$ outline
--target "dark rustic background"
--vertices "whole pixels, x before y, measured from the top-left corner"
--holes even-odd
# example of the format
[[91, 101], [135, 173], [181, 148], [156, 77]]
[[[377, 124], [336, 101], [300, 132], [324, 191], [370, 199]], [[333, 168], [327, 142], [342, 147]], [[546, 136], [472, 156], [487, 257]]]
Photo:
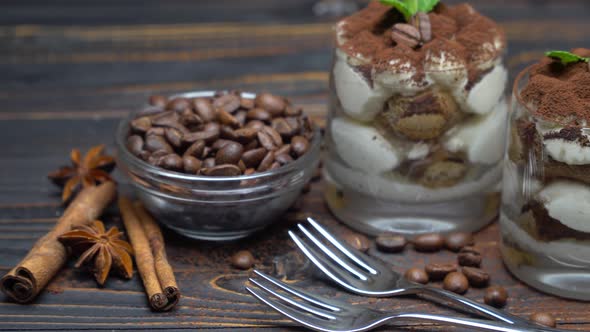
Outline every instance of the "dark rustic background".
[[[62, 211], [57, 190], [44, 178], [47, 173], [65, 162], [71, 147], [87, 148], [100, 142], [112, 146], [114, 129], [120, 118], [143, 102], [150, 93], [174, 93], [188, 90], [234, 88], [256, 91], [266, 90], [291, 97], [296, 103], [303, 104], [321, 125], [325, 113], [333, 18], [315, 16], [313, 9], [317, 1], [307, 0], [165, 0], [54, 0], [2, 0], [0, 7], [0, 274], [4, 274], [22, 258], [37, 238], [50, 229]], [[285, 274], [282, 264], [295, 258], [293, 246], [287, 241], [285, 229], [307, 214], [315, 215], [339, 232], [349, 231], [335, 222], [322, 204], [320, 181], [306, 197], [303, 212], [289, 214], [263, 235], [231, 244], [216, 245], [189, 241], [170, 233], [166, 234], [169, 253], [185, 296], [177, 310], [162, 315], [149, 312], [141, 285], [137, 277], [128, 282], [112, 278], [102, 290], [85, 273], [68, 268], [56, 278], [34, 304], [25, 306], [10, 303], [0, 294], [0, 330], [175, 329], [273, 330], [286, 321], [243, 293], [243, 286], [248, 273], [231, 269], [226, 262], [237, 249], [248, 248], [256, 254], [259, 268]], [[506, 29], [511, 44], [507, 60], [512, 76], [547, 49], [567, 49], [578, 46], [590, 46], [590, 0], [472, 0], [474, 6], [500, 22]], [[496, 224], [477, 235], [486, 254], [485, 268], [493, 272], [493, 282], [507, 287], [511, 296], [507, 310], [526, 317], [533, 311], [555, 312], [562, 328], [590, 331], [590, 304], [563, 300], [545, 295], [524, 286], [506, 273], [498, 256]], [[309, 277], [303, 269], [287, 272], [287, 278], [300, 280], [302, 286], [339, 298], [380, 307], [443, 312], [444, 308], [407, 298], [379, 300], [350, 296]], [[389, 261], [399, 270], [431, 261], [445, 262], [453, 258], [450, 254], [424, 255], [407, 251], [405, 255], [381, 255], [372, 248], [370, 253]], [[482, 300], [482, 291], [470, 290], [467, 296]], [[112, 224], [117, 224], [116, 210], [104, 218]], [[422, 330], [440, 330], [435, 327], [421, 326]]]

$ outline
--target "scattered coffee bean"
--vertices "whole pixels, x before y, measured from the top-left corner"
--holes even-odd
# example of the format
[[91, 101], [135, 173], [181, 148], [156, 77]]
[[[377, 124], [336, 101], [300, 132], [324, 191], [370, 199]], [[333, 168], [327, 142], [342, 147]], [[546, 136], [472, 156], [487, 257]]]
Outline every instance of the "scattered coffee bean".
[[554, 328], [556, 327], [556, 320], [554, 316], [548, 313], [534, 313], [528, 318], [532, 321], [538, 324], [549, 327]]
[[433, 234], [425, 234], [417, 236], [413, 241], [414, 247], [416, 251], [423, 252], [433, 252], [441, 250], [444, 244], [444, 238], [439, 234], [431, 233]]
[[298, 108], [293, 107], [285, 98], [266, 93], [258, 95], [255, 100], [242, 97], [238, 92], [219, 92], [210, 98], [206, 97], [190, 99], [178, 97], [169, 100], [161, 96], [150, 96], [151, 109], [147, 112], [138, 113], [137, 118], [131, 121], [127, 145], [132, 154], [147, 161], [153, 165], [190, 174], [218, 176], [232, 176], [244, 174], [248, 169], [255, 169], [258, 173], [276, 169], [292, 162], [307, 152], [313, 135], [313, 129], [309, 118]]
[[127, 147], [131, 153], [137, 156], [140, 156], [143, 151], [144, 142], [142, 137], [137, 135], [133, 135], [127, 138]]
[[164, 108], [167, 103], [167, 98], [163, 96], [159, 95], [153, 95], [149, 97], [149, 104], [153, 106], [158, 106], [156, 107]]
[[444, 278], [443, 285], [443, 289], [459, 294], [463, 294], [467, 291], [469, 287], [469, 283], [466, 277], [462, 273], [458, 272], [451, 272]]
[[227, 94], [222, 96], [215, 99], [213, 103], [213, 107], [221, 110], [228, 113], [232, 113], [237, 110], [240, 106], [241, 102], [240, 97], [234, 94]]
[[458, 252], [460, 250], [464, 247], [473, 245], [474, 243], [473, 235], [471, 233], [461, 232], [457, 232], [449, 234], [445, 237], [445, 247], [450, 250], [454, 252]]
[[470, 267], [462, 267], [462, 271], [469, 281], [470, 286], [475, 287], [484, 287], [488, 285], [490, 279], [490, 275], [486, 272], [478, 268]]
[[180, 171], [178, 170], [183, 170], [183, 160], [179, 155], [175, 154], [168, 154], [161, 159], [159, 166], [166, 169], [171, 170]]
[[352, 232], [346, 232], [343, 237], [344, 241], [354, 248], [360, 251], [365, 252], [370, 248], [370, 243], [369, 239], [365, 236], [361, 234]]
[[459, 255], [458, 253], [457, 258], [459, 265], [463, 266], [476, 267], [480, 266], [482, 261], [482, 257], [480, 253], [473, 247], [465, 247], [459, 251]]
[[384, 234], [386, 235], [381, 235], [377, 237], [376, 242], [377, 249], [383, 252], [392, 253], [397, 253], [403, 251], [407, 243], [406, 238], [400, 235], [388, 234]]
[[220, 165], [223, 164], [237, 164], [240, 160], [242, 156], [243, 150], [243, 146], [239, 143], [230, 141], [222, 147], [217, 153], [215, 158], [216, 164]]
[[201, 174], [208, 176], [220, 176], [224, 177], [237, 176], [241, 174], [241, 171], [239, 167], [235, 165], [225, 164], [223, 165], [219, 165], [209, 168], [205, 168], [201, 169]]
[[202, 165], [202, 161], [194, 157], [189, 155], [190, 156], [184, 156], [183, 159], [183, 164], [184, 170], [186, 173], [193, 174], [197, 174], [197, 172], [201, 169]]
[[491, 286], [486, 289], [484, 297], [484, 302], [489, 305], [499, 308], [504, 307], [506, 303], [508, 298], [508, 294], [504, 287], [498, 286]]
[[456, 272], [458, 268], [456, 264], [450, 263], [444, 264], [436, 263], [433, 263], [426, 265], [425, 270], [428, 275], [430, 280], [435, 281], [443, 280], [449, 273]]
[[239, 269], [245, 270], [249, 269], [254, 266], [255, 260], [253, 256], [250, 252], [245, 250], [241, 250], [236, 253], [232, 256], [230, 261], [232, 266]]
[[265, 109], [274, 116], [278, 116], [281, 115], [287, 105], [284, 98], [267, 93], [260, 93], [255, 99], [255, 106]]
[[427, 274], [423, 269], [419, 268], [410, 268], [405, 272], [404, 277], [409, 281], [416, 283], [422, 284], [426, 284], [430, 281]]

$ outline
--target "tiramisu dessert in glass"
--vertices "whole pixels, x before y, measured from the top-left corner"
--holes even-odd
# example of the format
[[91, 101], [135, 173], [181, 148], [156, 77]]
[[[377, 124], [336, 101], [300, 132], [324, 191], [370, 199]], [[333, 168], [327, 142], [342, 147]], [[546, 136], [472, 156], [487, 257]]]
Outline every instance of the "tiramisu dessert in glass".
[[504, 96], [508, 72], [502, 62], [506, 46], [505, 34], [496, 23], [480, 14], [467, 4], [447, 6], [437, 1], [418, 0], [414, 1], [385, 0], [371, 2], [366, 8], [336, 24], [336, 43], [331, 81], [331, 109], [327, 128], [328, 154], [325, 171], [328, 188], [325, 194], [329, 207], [338, 218], [352, 227], [372, 235], [393, 232], [411, 235], [430, 232], [475, 231], [497, 217], [500, 199], [501, 165], [505, 146], [507, 107]]
[[502, 207], [501, 212], [502, 252], [507, 267], [518, 277], [527, 283], [541, 290], [561, 296], [585, 300], [590, 300], [590, 67], [590, 49], [575, 49], [572, 53], [560, 51], [549, 52], [547, 58], [523, 71], [515, 81], [509, 145], [505, 164]]

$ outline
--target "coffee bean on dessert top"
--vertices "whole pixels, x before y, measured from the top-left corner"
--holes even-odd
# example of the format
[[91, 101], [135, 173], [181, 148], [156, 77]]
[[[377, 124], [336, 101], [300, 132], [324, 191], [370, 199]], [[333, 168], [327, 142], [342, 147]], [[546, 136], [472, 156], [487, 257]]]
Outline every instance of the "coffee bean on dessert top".
[[444, 244], [444, 239], [442, 235], [433, 233], [431, 234], [425, 234], [417, 236], [413, 241], [414, 247], [416, 251], [425, 252], [433, 252], [441, 250]]
[[448, 234], [445, 238], [445, 247], [450, 250], [454, 252], [458, 252], [460, 250], [464, 247], [473, 245], [474, 243], [473, 235], [471, 233], [463, 232], [456, 232]]
[[534, 313], [528, 318], [532, 321], [538, 324], [549, 327], [554, 328], [556, 327], [556, 319], [551, 314], [547, 313]]
[[492, 286], [487, 288], [484, 297], [484, 302], [489, 305], [500, 308], [505, 306], [508, 298], [508, 294], [504, 287], [498, 286]]
[[130, 123], [129, 135], [126, 142], [128, 150], [134, 155], [152, 164], [172, 171], [205, 176], [240, 176], [247, 170], [261, 172], [275, 169], [291, 163], [308, 152], [314, 132], [309, 119], [299, 108], [292, 106], [287, 99], [267, 93], [260, 94], [254, 99], [243, 98], [239, 92], [218, 92], [212, 97], [187, 98], [181, 97], [168, 98], [156, 95], [149, 98], [150, 107], [148, 112], [141, 112]]

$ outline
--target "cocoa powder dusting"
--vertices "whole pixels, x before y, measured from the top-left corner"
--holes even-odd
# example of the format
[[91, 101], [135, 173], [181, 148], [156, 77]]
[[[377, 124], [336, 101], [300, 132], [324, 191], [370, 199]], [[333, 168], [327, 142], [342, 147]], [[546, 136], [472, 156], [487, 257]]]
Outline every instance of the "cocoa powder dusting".
[[429, 58], [435, 57], [448, 58], [449, 53], [458, 67], [466, 67], [471, 76], [476, 76], [480, 71], [477, 67], [482, 63], [499, 58], [502, 54], [506, 45], [504, 32], [496, 23], [475, 11], [470, 5], [464, 4], [453, 6], [448, 6], [441, 3], [429, 15], [432, 31], [432, 39], [416, 49], [391, 41], [391, 29], [395, 23], [405, 23], [403, 17], [393, 8], [372, 0], [367, 7], [339, 22], [337, 34], [340, 48], [350, 56], [367, 60], [374, 67], [377, 72], [388, 71], [401, 72], [409, 70], [418, 72], [412, 79], [419, 85], [425, 76], [424, 71]]
[[[557, 122], [566, 125], [587, 125], [590, 121], [590, 71], [587, 63], [583, 62], [566, 65], [548, 58], [544, 58], [531, 68], [528, 83], [521, 92], [522, 99], [534, 108], [534, 113], [548, 120]], [[575, 49], [571, 52], [581, 56], [590, 56], [590, 49]]]

